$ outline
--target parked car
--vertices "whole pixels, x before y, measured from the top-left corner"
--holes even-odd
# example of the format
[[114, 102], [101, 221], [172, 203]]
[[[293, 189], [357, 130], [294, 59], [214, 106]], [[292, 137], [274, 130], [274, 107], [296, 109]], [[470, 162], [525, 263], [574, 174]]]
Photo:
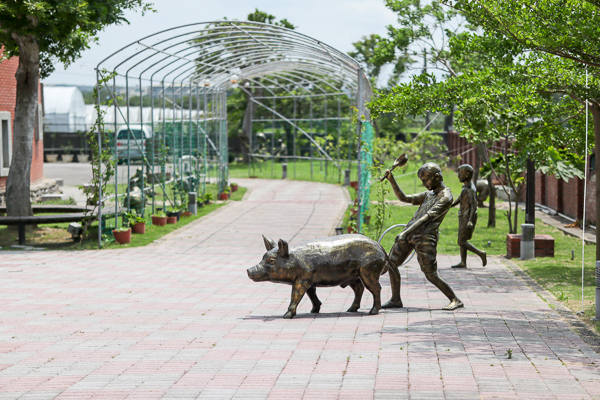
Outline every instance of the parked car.
[[116, 136], [116, 155], [119, 163], [123, 162], [128, 159], [133, 160], [142, 159], [147, 153], [147, 146], [151, 146], [152, 133], [149, 127], [137, 125], [130, 125], [129, 128], [124, 127], [119, 130]]

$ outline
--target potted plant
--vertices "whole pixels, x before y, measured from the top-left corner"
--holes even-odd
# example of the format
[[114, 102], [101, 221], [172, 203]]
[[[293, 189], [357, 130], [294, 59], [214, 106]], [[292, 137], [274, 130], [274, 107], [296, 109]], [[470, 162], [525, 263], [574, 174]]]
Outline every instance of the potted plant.
[[224, 190], [224, 191], [219, 194], [219, 199], [225, 201], [223, 200], [227, 200], [229, 197], [229, 193], [227, 189]]
[[58, 157], [58, 154], [55, 154], [55, 150], [54, 146], [55, 146], [56, 133], [51, 133], [50, 136], [52, 143], [51, 154], [46, 154], [46, 160], [48, 163], [52, 163], [57, 161]]
[[238, 189], [238, 184], [236, 183], [231, 183], [231, 191], [232, 193], [237, 191]]
[[152, 215], [152, 224], [158, 226], [165, 226], [167, 222], [167, 217], [164, 212], [160, 211], [159, 211]]
[[205, 204], [208, 205], [210, 204], [213, 196], [212, 197], [212, 193], [206, 193], [204, 197]]
[[64, 152], [62, 156], [62, 161], [67, 163], [72, 162], [74, 157], [73, 152], [73, 147], [71, 142], [69, 141], [66, 146], [62, 147]]
[[167, 219], [167, 223], [175, 223], [173, 222], [169, 222], [169, 218], [175, 218], [175, 222], [178, 222], [180, 218], [181, 214], [181, 211], [179, 210], [171, 210], [166, 213]]
[[128, 226], [124, 225], [120, 228], [116, 229], [112, 231], [114, 237], [116, 241], [120, 244], [130, 243], [131, 241], [131, 230]]
[[132, 229], [132, 233], [139, 234], [145, 234], [145, 219], [139, 215], [137, 213], [135, 209], [133, 209], [129, 213], [124, 214], [124, 219], [126, 219], [128, 224]]
[[167, 213], [166, 222], [168, 224], [176, 224], [178, 222], [178, 218], [177, 215], [169, 216], [170, 213]]
[[198, 196], [197, 201], [197, 206], [198, 208], [202, 208], [204, 205], [204, 201], [205, 201], [203, 196]]
[[77, 156], [77, 162], [81, 163], [85, 163], [89, 161], [89, 155], [84, 153], [84, 152], [83, 148], [80, 153]]

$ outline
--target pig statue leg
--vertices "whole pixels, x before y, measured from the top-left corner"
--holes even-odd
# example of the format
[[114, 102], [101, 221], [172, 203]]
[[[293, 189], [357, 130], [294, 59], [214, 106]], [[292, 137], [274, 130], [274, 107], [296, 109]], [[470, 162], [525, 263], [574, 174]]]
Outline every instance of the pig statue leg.
[[313, 286], [307, 290], [307, 293], [312, 303], [313, 307], [311, 310], [311, 313], [319, 313], [322, 304], [320, 300], [318, 298], [316, 294], [316, 288]]
[[298, 279], [293, 283], [291, 301], [287, 311], [282, 318], [289, 319], [293, 318], [296, 314], [296, 308], [306, 292], [310, 287], [310, 283]]
[[365, 287], [370, 291], [373, 296], [374, 302], [373, 306], [369, 313], [371, 315], [377, 314], [381, 308], [381, 286], [379, 283], [379, 276], [372, 277], [372, 274], [367, 274], [361, 273], [360, 277]]
[[351, 306], [347, 311], [348, 312], [357, 312], [360, 307], [360, 304], [364, 290], [364, 286], [361, 280], [359, 279], [349, 284], [353, 290], [355, 294], [355, 297], [353, 302]]

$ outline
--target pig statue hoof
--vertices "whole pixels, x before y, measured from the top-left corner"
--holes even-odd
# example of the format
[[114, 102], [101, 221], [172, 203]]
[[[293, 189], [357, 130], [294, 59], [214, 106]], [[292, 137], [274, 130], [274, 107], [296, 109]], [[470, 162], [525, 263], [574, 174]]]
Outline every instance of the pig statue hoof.
[[359, 306], [354, 306], [354, 305], [350, 307], [347, 311], [348, 312], [358, 312], [359, 308]]
[[283, 317], [285, 319], [292, 319], [294, 316], [296, 314], [289, 311], [285, 313]]
[[312, 310], [311, 308], [311, 313], [319, 313], [320, 311], [321, 305], [317, 305], [319, 306], [313, 306]]
[[383, 307], [381, 308], [403, 308], [403, 304], [401, 300], [395, 301], [390, 300], [381, 306]]
[[378, 308], [374, 307], [370, 310], [369, 315], [374, 315], [378, 314], [379, 310]]

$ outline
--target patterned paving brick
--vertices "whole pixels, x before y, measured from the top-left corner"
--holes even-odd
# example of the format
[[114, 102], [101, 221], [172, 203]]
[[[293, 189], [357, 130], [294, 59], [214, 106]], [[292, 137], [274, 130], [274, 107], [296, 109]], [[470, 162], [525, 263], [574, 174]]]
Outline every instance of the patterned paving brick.
[[[319, 315], [310, 314], [309, 300], [303, 300], [293, 321], [281, 319], [289, 304], [290, 286], [249, 281], [245, 270], [259, 261], [264, 251], [261, 234], [289, 240], [293, 244], [330, 234], [346, 205], [341, 187], [303, 182], [240, 180], [241, 185], [252, 188], [245, 201], [233, 203], [145, 248], [79, 252], [0, 252], [0, 399], [370, 399], [484, 399], [503, 398], [540, 399], [600, 399], [600, 358], [571, 330], [566, 323], [498, 259], [491, 259], [486, 269], [472, 259], [472, 268], [457, 271], [448, 268], [458, 257], [439, 255], [439, 270], [467, 306], [452, 313], [441, 310], [447, 299], [425, 280], [414, 260], [401, 270], [403, 298], [406, 308], [367, 315], [373, 299], [365, 295], [360, 313], [345, 313], [353, 298], [351, 289], [318, 288], [323, 305]], [[384, 302], [390, 295], [388, 277], [381, 278]], [[503, 353], [512, 348], [515, 358], [508, 360]]]

